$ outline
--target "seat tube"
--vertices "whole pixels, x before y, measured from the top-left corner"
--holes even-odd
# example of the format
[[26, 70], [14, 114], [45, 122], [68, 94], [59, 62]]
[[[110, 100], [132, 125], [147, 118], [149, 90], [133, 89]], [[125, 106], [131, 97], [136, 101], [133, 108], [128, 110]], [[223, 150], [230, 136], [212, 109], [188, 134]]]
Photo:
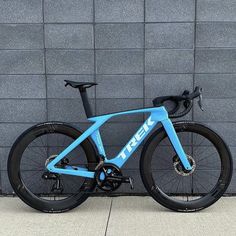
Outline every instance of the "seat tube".
[[95, 130], [91, 135], [91, 137], [96, 145], [100, 155], [101, 155], [105, 158], [106, 158], [106, 154], [105, 151], [101, 137], [99, 129]]
[[86, 88], [82, 88], [78, 91], [80, 91], [81, 96], [84, 108], [87, 118], [93, 117], [92, 116], [92, 110], [89, 102], [87, 93]]
[[172, 144], [183, 165], [186, 170], [191, 170], [192, 168], [189, 162], [181, 144], [176, 132], [172, 123], [170, 119], [166, 119], [162, 121], [161, 121], [165, 129]]

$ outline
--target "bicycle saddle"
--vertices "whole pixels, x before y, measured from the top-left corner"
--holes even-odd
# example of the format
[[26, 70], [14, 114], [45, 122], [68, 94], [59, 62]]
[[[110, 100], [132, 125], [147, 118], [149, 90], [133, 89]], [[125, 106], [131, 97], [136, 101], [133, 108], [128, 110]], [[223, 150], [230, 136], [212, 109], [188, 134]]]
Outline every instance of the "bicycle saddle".
[[69, 85], [70, 86], [74, 88], [84, 89], [89, 88], [95, 85], [97, 85], [97, 83], [91, 82], [79, 82], [67, 80], [63, 80], [66, 82], [65, 87]]

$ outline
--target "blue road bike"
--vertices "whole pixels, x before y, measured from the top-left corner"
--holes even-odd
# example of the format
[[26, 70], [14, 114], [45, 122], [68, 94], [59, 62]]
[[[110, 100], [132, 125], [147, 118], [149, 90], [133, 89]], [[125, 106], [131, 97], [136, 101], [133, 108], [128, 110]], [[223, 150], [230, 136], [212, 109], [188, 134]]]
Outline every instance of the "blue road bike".
[[[199, 98], [198, 104], [201, 108], [202, 97], [201, 90], [197, 86], [193, 93], [186, 91], [180, 96], [172, 96], [158, 97], [153, 100], [153, 107], [119, 112], [97, 116], [93, 116], [87, 95], [87, 89], [97, 83], [77, 82], [65, 80], [66, 84], [79, 90], [88, 120], [92, 124], [84, 133], [68, 123], [56, 122], [48, 122], [35, 125], [24, 132], [15, 142], [10, 152], [8, 162], [8, 173], [11, 184], [16, 194], [28, 205], [43, 212], [65, 212], [81, 204], [97, 189], [107, 192], [112, 192], [119, 188], [122, 183], [128, 183], [133, 189], [133, 179], [129, 176], [123, 176], [121, 169], [134, 152], [141, 144], [145, 140], [140, 160], [140, 171], [142, 180], [147, 191], [157, 202], [166, 207], [175, 211], [187, 212], [200, 210], [213, 204], [224, 194], [230, 182], [232, 174], [232, 160], [230, 152], [227, 146], [220, 136], [203, 124], [187, 121], [172, 122], [169, 118], [177, 118], [186, 115], [192, 108], [194, 98]], [[99, 129], [104, 124], [110, 119], [122, 115], [131, 115], [139, 113], [147, 113], [147, 119], [114, 158], [107, 156], [103, 144]], [[171, 103], [171, 111], [167, 109], [167, 104]]]

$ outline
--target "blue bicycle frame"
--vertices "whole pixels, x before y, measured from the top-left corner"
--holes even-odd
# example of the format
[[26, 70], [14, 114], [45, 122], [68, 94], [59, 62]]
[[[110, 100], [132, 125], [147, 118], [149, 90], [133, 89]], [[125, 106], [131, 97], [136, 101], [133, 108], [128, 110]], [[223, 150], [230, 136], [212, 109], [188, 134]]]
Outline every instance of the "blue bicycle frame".
[[[161, 122], [173, 146], [183, 165], [186, 170], [191, 170], [192, 168], [188, 160], [177, 135], [171, 121], [168, 117], [168, 113], [164, 107], [154, 107], [152, 108], [140, 109], [120, 112], [93, 117], [89, 118], [88, 120], [95, 123], [91, 127], [87, 129], [84, 133], [73, 142], [54, 159], [47, 165], [47, 169], [51, 172], [55, 173], [71, 175], [85, 177], [90, 178], [94, 178], [95, 172], [89, 170], [85, 168], [79, 167], [76, 166], [76, 169], [71, 166], [66, 166], [63, 168], [59, 168], [55, 165], [87, 138], [90, 136], [96, 145], [99, 153], [104, 159], [104, 163], [110, 163], [115, 165], [121, 168], [133, 153], [152, 130], [156, 126], [158, 122]], [[99, 129], [105, 122], [113, 117], [121, 115], [134, 114], [136, 113], [150, 113], [150, 116], [148, 118], [129, 141], [122, 149], [117, 156], [112, 159], [107, 159], [105, 151], [101, 137]]]

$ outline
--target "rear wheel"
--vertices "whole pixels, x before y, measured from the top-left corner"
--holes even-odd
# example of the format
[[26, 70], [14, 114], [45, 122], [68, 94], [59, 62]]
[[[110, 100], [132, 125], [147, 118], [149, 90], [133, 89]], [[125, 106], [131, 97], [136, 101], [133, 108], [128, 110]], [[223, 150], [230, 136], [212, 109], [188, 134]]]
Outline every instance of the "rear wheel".
[[226, 190], [230, 182], [232, 174], [232, 160], [230, 152], [227, 146], [221, 138], [215, 132], [203, 125], [190, 122], [176, 122], [174, 126], [184, 150], [192, 167], [191, 171], [185, 170], [179, 158], [171, 144], [165, 130], [162, 128], [154, 132], [145, 144], [140, 161], [140, 167], [142, 179], [145, 186], [150, 195], [158, 202], [168, 208], [177, 211], [183, 211], [187, 212], [200, 210], [209, 206], [218, 200]]
[[[46, 166], [53, 159], [71, 143], [81, 135], [82, 133], [76, 129], [66, 124], [50, 122], [50, 123], [39, 124], [27, 130], [17, 139], [10, 152], [8, 162], [8, 171], [10, 182], [16, 194], [28, 205], [38, 210], [45, 212], [63, 212], [71, 209], [79, 205], [86, 200], [90, 192], [95, 188], [95, 181], [92, 179], [74, 176], [54, 174], [47, 171]], [[58, 165], [61, 169], [65, 165], [85, 167], [89, 169], [97, 163], [96, 157], [96, 153], [90, 141], [86, 139], [63, 159]]]

